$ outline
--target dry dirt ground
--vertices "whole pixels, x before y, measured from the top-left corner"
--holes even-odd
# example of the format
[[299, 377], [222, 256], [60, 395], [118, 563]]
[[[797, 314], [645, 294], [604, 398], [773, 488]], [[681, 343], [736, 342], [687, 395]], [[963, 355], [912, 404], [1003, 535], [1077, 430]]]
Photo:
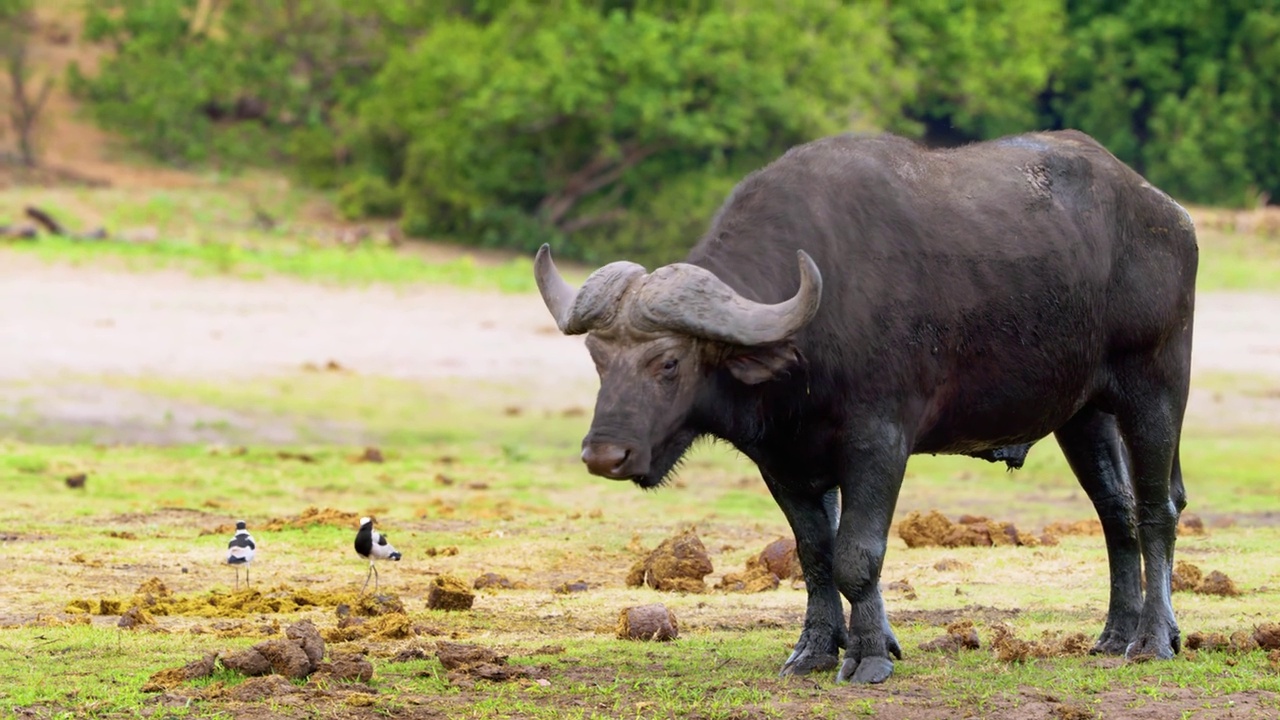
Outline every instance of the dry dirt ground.
[[[216, 440], [216, 427], [235, 419], [222, 410], [159, 400], [143, 394], [93, 383], [95, 376], [159, 376], [220, 380], [285, 373], [331, 361], [363, 375], [430, 381], [452, 378], [519, 384], [532, 404], [543, 398], [591, 405], [594, 373], [580, 338], [560, 336], [537, 295], [485, 292], [443, 287], [353, 289], [322, 286], [284, 279], [254, 280], [193, 276], [170, 271], [135, 273], [50, 265], [11, 253], [0, 254], [0, 412], [12, 412], [19, 406], [57, 436], [56, 428], [92, 426], [107, 434], [102, 441], [190, 442]], [[1194, 368], [1197, 377], [1225, 373], [1280, 378], [1280, 296], [1262, 293], [1202, 293], [1198, 299]], [[1280, 417], [1280, 402], [1260, 402], [1241, 408], [1206, 390], [1193, 393], [1191, 414]], [[291, 429], [259, 423], [255, 430], [264, 441], [290, 442]], [[137, 417], [159, 418], [165, 413], [184, 415], [165, 430], [138, 424]], [[205, 426], [205, 436], [190, 435], [194, 426]]]

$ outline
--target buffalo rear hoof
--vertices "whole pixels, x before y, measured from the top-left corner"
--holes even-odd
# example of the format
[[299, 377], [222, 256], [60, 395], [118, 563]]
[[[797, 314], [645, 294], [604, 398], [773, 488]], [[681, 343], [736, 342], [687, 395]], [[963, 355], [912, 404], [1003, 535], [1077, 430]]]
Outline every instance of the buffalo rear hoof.
[[842, 683], [875, 684], [884, 682], [892, 675], [894, 664], [888, 657], [873, 656], [863, 658], [859, 661], [851, 658], [846, 659], [836, 677], [836, 683]]
[[1156, 660], [1166, 660], [1174, 658], [1180, 650], [1180, 635], [1176, 630], [1169, 634], [1159, 633], [1143, 634], [1138, 636], [1126, 649], [1124, 653], [1127, 660], [1133, 661]]

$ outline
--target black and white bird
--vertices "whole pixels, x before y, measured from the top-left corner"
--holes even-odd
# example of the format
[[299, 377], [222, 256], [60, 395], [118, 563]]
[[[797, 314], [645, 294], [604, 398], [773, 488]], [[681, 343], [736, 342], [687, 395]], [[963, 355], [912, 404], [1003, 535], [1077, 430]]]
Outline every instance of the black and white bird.
[[245, 566], [246, 587], [249, 585], [249, 566], [255, 555], [256, 545], [251, 535], [247, 530], [245, 521], [237, 521], [236, 526], [236, 533], [228, 543], [227, 563], [236, 567], [236, 587], [238, 591], [239, 579], [239, 569], [241, 565]]
[[376, 593], [378, 586], [377, 571], [375, 565], [375, 560], [386, 559], [397, 561], [401, 560], [401, 554], [388, 541], [387, 537], [373, 529], [373, 519], [369, 517], [363, 517], [360, 521], [360, 526], [355, 538], [354, 545], [355, 550], [360, 556], [369, 560], [369, 571], [366, 577], [366, 581], [361, 592], [365, 590], [371, 576], [374, 580]]

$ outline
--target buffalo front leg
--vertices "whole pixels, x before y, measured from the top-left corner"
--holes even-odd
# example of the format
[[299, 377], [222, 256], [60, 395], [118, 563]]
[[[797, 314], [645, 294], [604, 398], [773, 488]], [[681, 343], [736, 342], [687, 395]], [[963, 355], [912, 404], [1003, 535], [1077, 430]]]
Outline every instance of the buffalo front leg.
[[841, 600], [832, 574], [832, 556], [836, 524], [839, 516], [838, 490], [834, 488], [822, 495], [805, 494], [787, 486], [769, 473], [762, 472], [767, 485], [791, 526], [796, 542], [797, 554], [804, 575], [808, 600], [803, 629], [791, 655], [782, 666], [780, 676], [805, 675], [812, 672], [832, 670], [839, 662], [839, 653], [846, 643]]
[[1108, 556], [1110, 576], [1110, 601], [1104, 629], [1090, 653], [1122, 656], [1135, 635], [1143, 602], [1142, 581], [1142, 563], [1132, 482], [1126, 467], [1115, 416], [1087, 406], [1055, 433], [1065, 457], [1096, 510], [1103, 530]]
[[836, 535], [834, 571], [838, 588], [851, 605], [845, 658], [836, 678], [837, 682], [878, 683], [885, 681], [893, 673], [893, 658], [902, 659], [901, 648], [889, 625], [879, 586], [879, 581], [890, 526], [909, 453], [899, 434], [888, 432], [879, 444], [859, 449], [853, 456], [841, 485], [842, 515]]

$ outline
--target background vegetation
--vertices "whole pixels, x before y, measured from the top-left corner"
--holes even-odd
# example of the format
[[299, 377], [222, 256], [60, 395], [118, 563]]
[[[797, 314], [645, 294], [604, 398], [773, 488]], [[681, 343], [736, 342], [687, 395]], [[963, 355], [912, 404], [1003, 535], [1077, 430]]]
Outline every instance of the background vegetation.
[[794, 145], [828, 133], [890, 130], [944, 145], [1039, 128], [1073, 127], [1088, 131], [1155, 183], [1184, 201], [1249, 207], [1280, 195], [1280, 143], [1272, 122], [1280, 110], [1280, 0], [1029, 0], [1015, 4], [977, 0], [684, 0], [180, 0], [106, 0], [88, 5], [87, 38], [113, 49], [93, 73], [72, 67], [70, 84], [98, 121], [164, 161], [233, 168], [264, 163], [291, 168], [307, 184], [335, 190], [348, 217], [394, 217], [410, 234], [525, 250], [553, 238], [563, 254], [596, 261], [623, 254], [647, 261], [672, 260], [693, 243], [734, 181]]

